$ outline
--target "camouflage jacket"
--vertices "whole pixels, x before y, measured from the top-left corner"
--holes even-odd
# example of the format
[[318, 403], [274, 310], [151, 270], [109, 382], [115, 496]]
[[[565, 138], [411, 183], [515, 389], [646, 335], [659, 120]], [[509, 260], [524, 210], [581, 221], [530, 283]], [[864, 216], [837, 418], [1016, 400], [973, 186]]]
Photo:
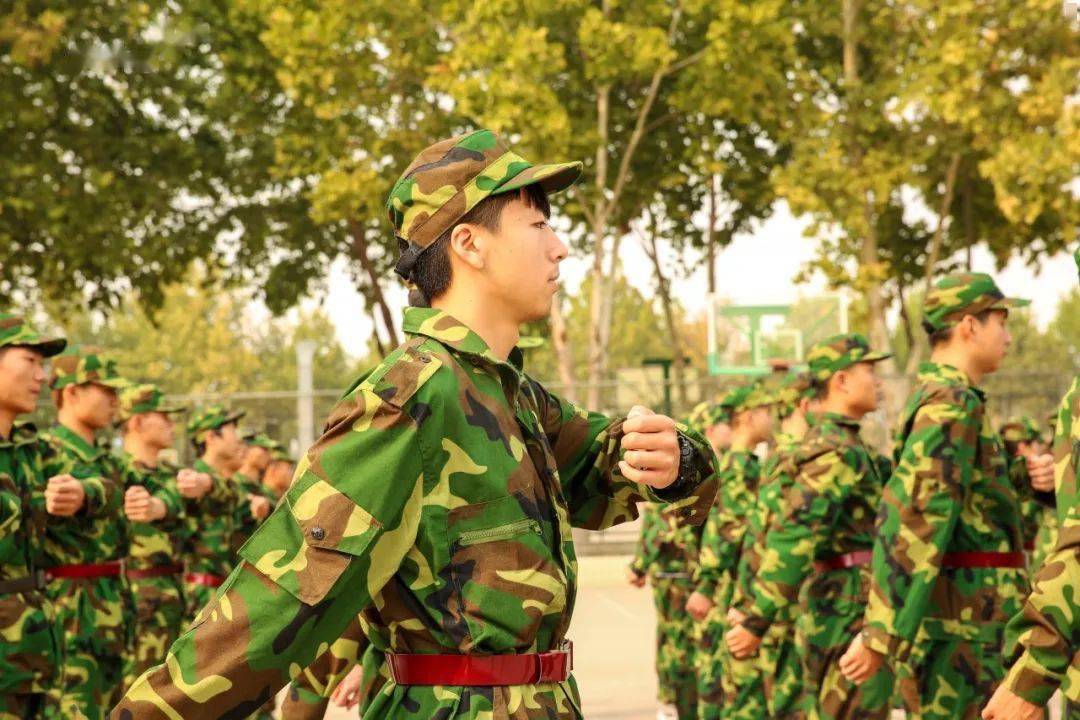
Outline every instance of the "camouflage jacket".
[[[822, 413], [809, 416], [810, 427], [801, 444], [781, 461], [777, 470], [778, 482], [783, 488], [778, 511], [766, 531], [760, 569], [747, 594], [746, 627], [757, 634], [764, 634], [769, 625], [795, 605], [804, 582], [811, 573], [814, 561], [872, 549], [876, 511], [885, 481], [875, 454], [861, 441], [859, 421], [834, 413]], [[861, 597], [850, 599], [855, 607], [866, 600], [867, 584], [865, 579], [853, 583]], [[863, 572], [858, 568], [834, 571], [857, 575]], [[809, 595], [812, 602], [815, 588], [811, 586]]]
[[702, 526], [686, 524], [683, 519], [683, 514], [692, 509], [648, 504], [643, 514], [642, 530], [630, 568], [639, 575], [648, 574], [654, 578], [681, 576], [689, 579], [696, 563]]
[[123, 513], [124, 476], [105, 447], [90, 444], [65, 426], [57, 425], [40, 435], [46, 446], [43, 474], [35, 501], [43, 513], [45, 508], [44, 491], [47, 478], [66, 473], [80, 480], [86, 493], [84, 508], [72, 517], [49, 517], [46, 524], [43, 563], [46, 568], [69, 564], [96, 563], [121, 560], [127, 554], [127, 536]]
[[[506, 654], [548, 651], [562, 646], [574, 607], [577, 567], [570, 527], [600, 529], [635, 518], [638, 500], [676, 500], [696, 506], [699, 523], [716, 490], [705, 440], [692, 436], [693, 455], [676, 484], [659, 494], [624, 479], [617, 471], [623, 422], [582, 410], [550, 393], [521, 372], [519, 351], [507, 363], [496, 358], [481, 338], [449, 315], [434, 309], [408, 308], [403, 325], [409, 340], [353, 386], [331, 414], [324, 433], [299, 464], [294, 482], [276, 510], [241, 550], [242, 562], [171, 650], [167, 662], [134, 683], [113, 717], [148, 718], [247, 715], [329, 646], [360, 611], [373, 648], [398, 653]], [[580, 718], [576, 683], [503, 687], [383, 686], [364, 717], [521, 718]]]
[[[42, 483], [42, 461], [35, 429], [29, 424], [14, 427], [10, 438], [0, 437], [0, 581], [17, 580], [31, 575], [37, 567], [44, 534], [44, 517], [31, 511], [31, 491]], [[61, 645], [53, 606], [39, 590], [30, 590], [25, 592], [0, 594], [0, 685], [0, 695], [11, 693], [41, 693], [53, 686], [55, 674], [60, 665]]]
[[213, 483], [210, 491], [200, 499], [185, 499], [184, 515], [186, 524], [184, 550], [185, 570], [189, 573], [203, 573], [223, 577], [229, 574], [236, 561], [232, 540], [235, 529], [235, 521], [241, 501], [239, 489], [232, 480], [221, 475], [199, 457], [193, 464], [193, 469], [210, 475]]
[[141, 485], [154, 497], [162, 501], [166, 510], [166, 517], [154, 522], [129, 522], [130, 547], [126, 567], [134, 569], [146, 569], [151, 567], [178, 564], [182, 562], [182, 542], [186, 526], [183, 517], [184, 503], [175, 483], [176, 467], [162, 463], [154, 467], [147, 466], [127, 453], [117, 458], [128, 478], [128, 485]]
[[725, 605], [729, 599], [741, 552], [749, 516], [756, 505], [761, 470], [758, 457], [748, 450], [730, 450], [720, 456], [718, 473], [719, 487], [717, 501], [711, 509], [703, 529], [698, 563], [695, 572], [696, 591], [714, 600], [717, 604]]
[[1020, 612], [1011, 620], [1007, 629], [1007, 646], [1015, 660], [1004, 682], [1009, 689], [1036, 705], [1045, 705], [1059, 685], [1071, 701], [1080, 703], [1080, 567], [1080, 432], [1080, 376], [1077, 376], [1063, 400], [1058, 413], [1053, 447], [1058, 516], [1060, 527], [1057, 544], [1034, 576], [1033, 590]]
[[[761, 564], [764, 556], [766, 531], [778, 518], [782, 510], [781, 500], [786, 489], [791, 483], [791, 475], [779, 472], [785, 459], [799, 447], [800, 440], [785, 434], [777, 434], [775, 448], [764, 464], [762, 472], [762, 481], [756, 506], [748, 519], [746, 535], [743, 542], [743, 549], [736, 574], [736, 584], [732, 599], [733, 606], [747, 612], [748, 598], [752, 598], [753, 581], [761, 570]], [[791, 622], [791, 610], [776, 614], [775, 622]]]
[[1009, 477], [1005, 449], [987, 414], [985, 394], [955, 367], [925, 362], [918, 372], [918, 384], [900, 416], [894, 451], [895, 470], [885, 489], [877, 520], [869, 604], [865, 613], [864, 642], [877, 652], [904, 658], [921, 627], [930, 639], [964, 638], [979, 642], [1000, 643], [1005, 622], [1018, 610], [1026, 585], [1026, 571], [1012, 568], [941, 568], [945, 552], [1020, 552], [1023, 544], [1017, 495]]

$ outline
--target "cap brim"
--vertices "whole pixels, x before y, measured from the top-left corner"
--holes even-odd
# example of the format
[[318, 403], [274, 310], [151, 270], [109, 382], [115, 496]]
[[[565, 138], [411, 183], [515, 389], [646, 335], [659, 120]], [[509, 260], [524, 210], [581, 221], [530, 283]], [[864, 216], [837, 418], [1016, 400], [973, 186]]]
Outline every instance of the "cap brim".
[[879, 362], [893, 357], [893, 353], [877, 352], [871, 352], [857, 361], [860, 362]]
[[989, 309], [1001, 309], [1020, 308], [1028, 306], [1032, 303], [1030, 299], [1016, 298], [1004, 298], [991, 305]]
[[133, 383], [123, 378], [111, 378], [109, 379], [97, 379], [90, 381], [90, 382], [114, 389], [119, 391], [131, 386]]
[[34, 342], [25, 344], [26, 347], [32, 348], [45, 357], [52, 357], [57, 355], [63, 351], [67, 345], [67, 340], [63, 338], [48, 338]]
[[566, 190], [580, 178], [584, 165], [579, 161], [565, 163], [541, 165], [537, 165], [526, 169], [495, 189], [492, 194], [501, 194], [535, 184], [540, 184], [547, 194], [553, 194]]
[[246, 411], [237, 411], [226, 416], [226, 417], [222, 425], [237, 422], [246, 416]]
[[181, 406], [170, 406], [166, 407], [159, 408], [155, 411], [166, 414], [175, 414], [185, 412], [189, 409]]

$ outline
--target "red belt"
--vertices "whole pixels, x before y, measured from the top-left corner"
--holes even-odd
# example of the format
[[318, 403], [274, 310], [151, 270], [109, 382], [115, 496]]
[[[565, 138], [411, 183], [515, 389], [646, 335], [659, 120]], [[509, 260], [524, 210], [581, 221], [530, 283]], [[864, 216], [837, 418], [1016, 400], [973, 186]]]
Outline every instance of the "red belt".
[[76, 564], [64, 565], [44, 569], [45, 574], [48, 579], [89, 579], [107, 577], [118, 577], [121, 573], [121, 565], [119, 561], [93, 564]]
[[479, 656], [475, 655], [446, 655], [390, 654], [386, 655], [392, 679], [399, 685], [446, 686], [513, 686], [566, 681], [573, 666], [572, 650], [565, 652], [561, 651], [533, 654]]
[[1016, 568], [1021, 569], [1026, 567], [1026, 561], [1023, 552], [994, 552], [972, 551], [970, 552], [959, 552], [945, 553], [942, 562], [942, 567], [955, 569], [962, 568]]
[[858, 567], [870, 564], [872, 557], [872, 551], [868, 550], [860, 550], [820, 560], [814, 562], [814, 569], [820, 573], [836, 570]]
[[1032, 552], [1036, 550], [1036, 545], [1034, 541], [1025, 541], [1023, 548], [1025, 551]]
[[158, 565], [145, 568], [125, 568], [125, 576], [130, 579], [143, 579], [178, 575], [183, 572], [183, 566], [178, 564], [170, 564], [168, 565]]
[[225, 577], [220, 576], [208, 573], [186, 573], [183, 580], [188, 583], [215, 588], [220, 587], [225, 581]]
[[[1023, 552], [994, 552], [972, 551], [970, 552], [955, 552], [945, 553], [942, 559], [942, 567], [951, 569], [974, 568], [1025, 568], [1026, 564]], [[844, 554], [814, 562], [815, 571], [822, 572], [857, 567], [867, 565], [872, 561], [872, 551], [864, 550]]]

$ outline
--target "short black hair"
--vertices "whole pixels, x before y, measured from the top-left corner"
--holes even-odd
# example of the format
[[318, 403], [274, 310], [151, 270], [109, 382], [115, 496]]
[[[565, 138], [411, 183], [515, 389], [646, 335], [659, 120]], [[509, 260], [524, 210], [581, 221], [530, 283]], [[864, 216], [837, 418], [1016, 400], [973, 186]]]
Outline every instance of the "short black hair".
[[[932, 349], [940, 345], [948, 343], [952, 338], [956, 324], [952, 324], [947, 327], [933, 331], [929, 333], [929, 343]], [[984, 325], [995, 310], [995, 307], [980, 311], [972, 316], [981, 324], [979, 325]]]
[[827, 399], [829, 395], [829, 383], [830, 377], [825, 379], [813, 378], [811, 381], [811, 386], [812, 398], [819, 401]]
[[[490, 196], [482, 200], [453, 225], [441, 234], [432, 245], [417, 258], [411, 273], [411, 280], [418, 290], [409, 297], [410, 306], [429, 306], [431, 301], [439, 297], [447, 291], [452, 279], [452, 268], [448, 250], [451, 235], [455, 226], [461, 224], [475, 224], [493, 232], [499, 229], [502, 214], [505, 207], [523, 196], [517, 190]], [[543, 213], [545, 217], [550, 217], [550, 203], [545, 190], [538, 183], [523, 187], [524, 200], [527, 204]]]

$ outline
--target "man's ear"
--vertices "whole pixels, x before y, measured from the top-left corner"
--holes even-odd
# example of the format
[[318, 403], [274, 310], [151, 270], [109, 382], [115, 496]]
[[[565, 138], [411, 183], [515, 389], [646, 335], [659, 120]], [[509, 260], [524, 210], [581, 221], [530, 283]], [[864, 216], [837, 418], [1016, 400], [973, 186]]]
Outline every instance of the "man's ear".
[[463, 223], [455, 226], [451, 232], [449, 246], [450, 256], [455, 256], [463, 263], [474, 269], [479, 270], [483, 269], [485, 265], [485, 251], [486, 243], [478, 227], [472, 224]]

